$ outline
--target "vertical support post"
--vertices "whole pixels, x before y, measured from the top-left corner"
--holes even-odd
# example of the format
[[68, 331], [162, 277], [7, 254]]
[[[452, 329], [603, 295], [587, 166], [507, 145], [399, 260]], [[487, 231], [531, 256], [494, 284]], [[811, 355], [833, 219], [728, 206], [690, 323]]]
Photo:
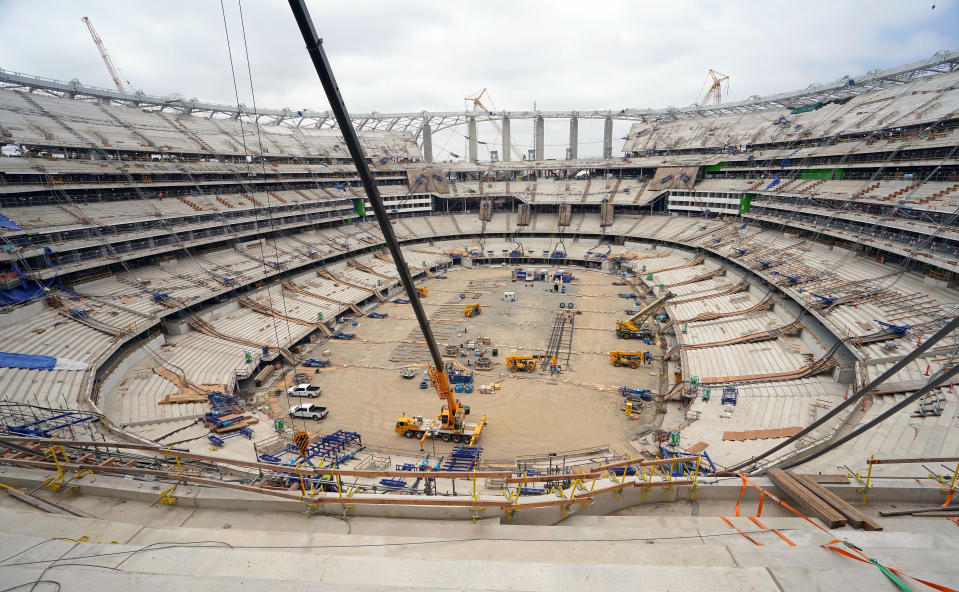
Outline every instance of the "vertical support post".
[[541, 116], [536, 116], [534, 120], [534, 156], [535, 160], [540, 161], [544, 159], [544, 141], [545, 127], [544, 118]]
[[569, 146], [568, 144], [570, 160], [578, 158], [578, 118], [574, 116], [569, 119]]
[[[866, 503], [871, 485], [871, 475], [873, 468], [873, 463], [869, 463], [868, 466], [866, 479], [863, 487], [860, 491], [863, 495], [863, 503]], [[875, 456], [871, 454], [870, 460], [874, 460]]]
[[613, 121], [611, 117], [607, 117], [604, 121], [603, 158], [607, 159], [612, 158], [612, 143]]
[[694, 470], [692, 474], [692, 478], [693, 484], [689, 487], [690, 497], [690, 502], [695, 501], [695, 493], [698, 489], [698, 480], [700, 468], [700, 463], [702, 459], [702, 455], [701, 454], [697, 456]]
[[511, 142], [510, 121], [509, 117], [504, 116], [502, 123], [502, 140], [501, 155], [500, 157], [502, 161], [512, 161], [512, 147]]
[[422, 128], [423, 146], [424, 160], [429, 163], [433, 162], [432, 140], [431, 129], [428, 119], [424, 121]]
[[468, 137], [468, 158], [470, 162], [475, 162], [478, 160], [477, 151], [478, 153], [477, 144], [478, 139], [477, 136], [477, 126], [475, 117], [470, 117], [468, 120], [468, 129], [467, 133]]

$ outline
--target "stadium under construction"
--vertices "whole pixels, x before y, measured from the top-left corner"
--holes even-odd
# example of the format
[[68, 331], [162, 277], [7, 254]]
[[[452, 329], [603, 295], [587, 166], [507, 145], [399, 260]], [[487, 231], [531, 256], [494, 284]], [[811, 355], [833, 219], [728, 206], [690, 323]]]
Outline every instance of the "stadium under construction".
[[[0, 588], [93, 590], [105, 585], [183, 590], [318, 584], [343, 589], [605, 589], [641, 581], [665, 589], [799, 590], [959, 588], [955, 551], [959, 525], [959, 363], [959, 51], [772, 96], [671, 108], [555, 112], [471, 110], [349, 114], [306, 13], [295, 13], [330, 109], [305, 112], [218, 104], [102, 88], [0, 69], [0, 533]], [[455, 127], [467, 136], [465, 159], [435, 159], [432, 136]], [[579, 121], [603, 122], [602, 157], [579, 157]], [[545, 158], [548, 119], [569, 122], [565, 159]], [[515, 120], [532, 124], [533, 144], [527, 155], [515, 148], [509, 127]], [[478, 126], [494, 126], [502, 141], [494, 149], [479, 140]], [[626, 139], [613, 141], [614, 122], [629, 124]]]

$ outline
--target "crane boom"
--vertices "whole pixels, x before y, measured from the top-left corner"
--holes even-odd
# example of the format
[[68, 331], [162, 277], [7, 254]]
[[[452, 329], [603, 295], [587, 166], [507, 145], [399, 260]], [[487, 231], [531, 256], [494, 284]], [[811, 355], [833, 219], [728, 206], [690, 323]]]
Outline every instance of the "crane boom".
[[[711, 101], [717, 105], [722, 104], [723, 95], [728, 93], [728, 84], [729, 76], [715, 71], [710, 68], [708, 72], [707, 83], [710, 83], [710, 88], [706, 93], [701, 103], [703, 105], [708, 105]], [[725, 89], [723, 85], [725, 82]]]
[[434, 365], [428, 365], [428, 374], [439, 397], [447, 402], [436, 421], [443, 425], [435, 429], [423, 430], [421, 445], [425, 438], [442, 430], [456, 432], [445, 436], [461, 441], [464, 434], [469, 437], [470, 445], [474, 444], [485, 424], [485, 415], [477, 425], [465, 430], [464, 416], [469, 413], [469, 407], [460, 403], [454, 395], [445, 372], [445, 364], [421, 301], [421, 292], [417, 290], [392, 226], [382, 198], [374, 179], [334, 76], [321, 40], [317, 34], [305, 0], [288, 0], [317, 74], [321, 82], [367, 197], [372, 204], [376, 219], [397, 270], [400, 281], [405, 289]]
[[122, 83], [117, 70], [107, 51], [105, 46], [93, 26], [89, 18], [85, 16], [81, 20], [86, 25], [97, 48], [107, 68], [118, 91], [125, 92], [125, 89]]
[[672, 292], [667, 292], [655, 300], [624, 321], [617, 321], [616, 326], [617, 336], [628, 339], [636, 337], [641, 337], [640, 333], [644, 332], [642, 327], [646, 320], [663, 308], [668, 300], [673, 297]]
[[[493, 119], [492, 115], [495, 111], [495, 104], [492, 111], [482, 102], [482, 98], [485, 94], [492, 104], [492, 99], [486, 88], [485, 88], [474, 96], [465, 98], [464, 100], [473, 103], [473, 111], [482, 111], [487, 117], [502, 139], [503, 135], [503, 131], [499, 123]], [[512, 142], [510, 138], [506, 138], [513, 154], [517, 160], [522, 160], [522, 154]]]

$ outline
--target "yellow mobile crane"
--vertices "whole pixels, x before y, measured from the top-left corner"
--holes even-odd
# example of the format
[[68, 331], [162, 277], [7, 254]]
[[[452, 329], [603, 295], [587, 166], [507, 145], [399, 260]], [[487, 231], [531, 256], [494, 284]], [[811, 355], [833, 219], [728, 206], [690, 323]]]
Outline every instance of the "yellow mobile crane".
[[671, 292], [667, 292], [658, 298], [625, 321], [617, 321], [616, 326], [616, 334], [618, 338], [629, 339], [651, 339], [653, 335], [652, 331], [644, 327], [645, 322], [659, 311], [673, 295]]
[[418, 437], [422, 446], [426, 439], [438, 437], [445, 442], [467, 442], [472, 447], [478, 439], [486, 422], [485, 414], [478, 423], [466, 423], [465, 416], [470, 414], [470, 408], [455, 398], [445, 373], [441, 370], [428, 365], [429, 378], [440, 398], [447, 401], [435, 419], [427, 421], [421, 416], [403, 416], [396, 422], [395, 432], [409, 438]]

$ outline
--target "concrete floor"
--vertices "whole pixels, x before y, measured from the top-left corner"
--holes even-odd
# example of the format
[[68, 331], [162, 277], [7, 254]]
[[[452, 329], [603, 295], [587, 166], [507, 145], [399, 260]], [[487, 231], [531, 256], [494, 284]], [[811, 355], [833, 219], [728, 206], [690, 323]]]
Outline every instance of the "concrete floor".
[[[611, 285], [614, 277], [606, 273], [574, 269], [576, 280], [567, 287], [567, 294], [547, 292], [542, 282], [528, 288], [521, 282], [511, 282], [509, 266], [452, 270], [448, 278], [418, 281], [430, 291], [424, 303], [432, 324], [454, 323], [453, 342], [462, 343], [481, 336], [490, 337], [499, 351], [492, 372], [476, 372], [476, 382], [483, 385], [502, 379], [502, 388], [491, 395], [461, 394], [460, 400], [471, 407], [473, 422], [485, 414], [489, 423], [481, 438], [485, 460], [511, 462], [515, 456], [607, 445], [620, 453], [634, 452], [629, 438], [657, 416], [650, 410], [649, 419], [630, 421], [624, 417], [622, 396], [616, 391], [622, 385], [659, 390], [659, 365], [634, 369], [613, 367], [608, 360], [607, 351], [629, 347], [654, 351], [655, 347], [617, 339], [613, 330], [617, 319], [625, 318], [625, 308], [635, 308], [632, 301], [615, 297], [624, 288]], [[418, 389], [420, 379], [406, 380], [399, 373], [406, 364], [389, 361], [394, 349], [417, 327], [410, 306], [387, 302], [376, 309], [390, 314], [388, 319], [360, 318], [358, 326], [346, 329], [358, 335], [355, 341], [332, 341], [314, 346], [308, 357], [322, 357], [321, 352], [328, 349], [337, 368], [313, 375], [312, 383], [323, 386], [323, 395], [313, 402], [330, 407], [330, 415], [323, 421], [297, 420], [293, 424], [313, 432], [329, 433], [338, 429], [361, 432], [364, 445], [419, 452], [419, 441], [402, 438], [394, 432], [395, 420], [404, 413], [432, 417], [438, 413], [442, 404], [433, 389]], [[557, 380], [551, 380], [548, 372], [510, 374], [505, 368], [505, 356], [537, 353], [545, 349], [559, 303], [573, 302], [578, 313], [573, 341], [574, 355]], [[461, 313], [463, 303], [481, 302], [483, 309], [481, 316], [465, 320]], [[427, 449], [445, 455], [455, 444], [427, 441]], [[480, 298], [460, 300], [458, 295], [468, 289], [480, 292]], [[517, 291], [517, 302], [502, 301], [502, 291]], [[437, 321], [441, 311], [452, 321]]]

